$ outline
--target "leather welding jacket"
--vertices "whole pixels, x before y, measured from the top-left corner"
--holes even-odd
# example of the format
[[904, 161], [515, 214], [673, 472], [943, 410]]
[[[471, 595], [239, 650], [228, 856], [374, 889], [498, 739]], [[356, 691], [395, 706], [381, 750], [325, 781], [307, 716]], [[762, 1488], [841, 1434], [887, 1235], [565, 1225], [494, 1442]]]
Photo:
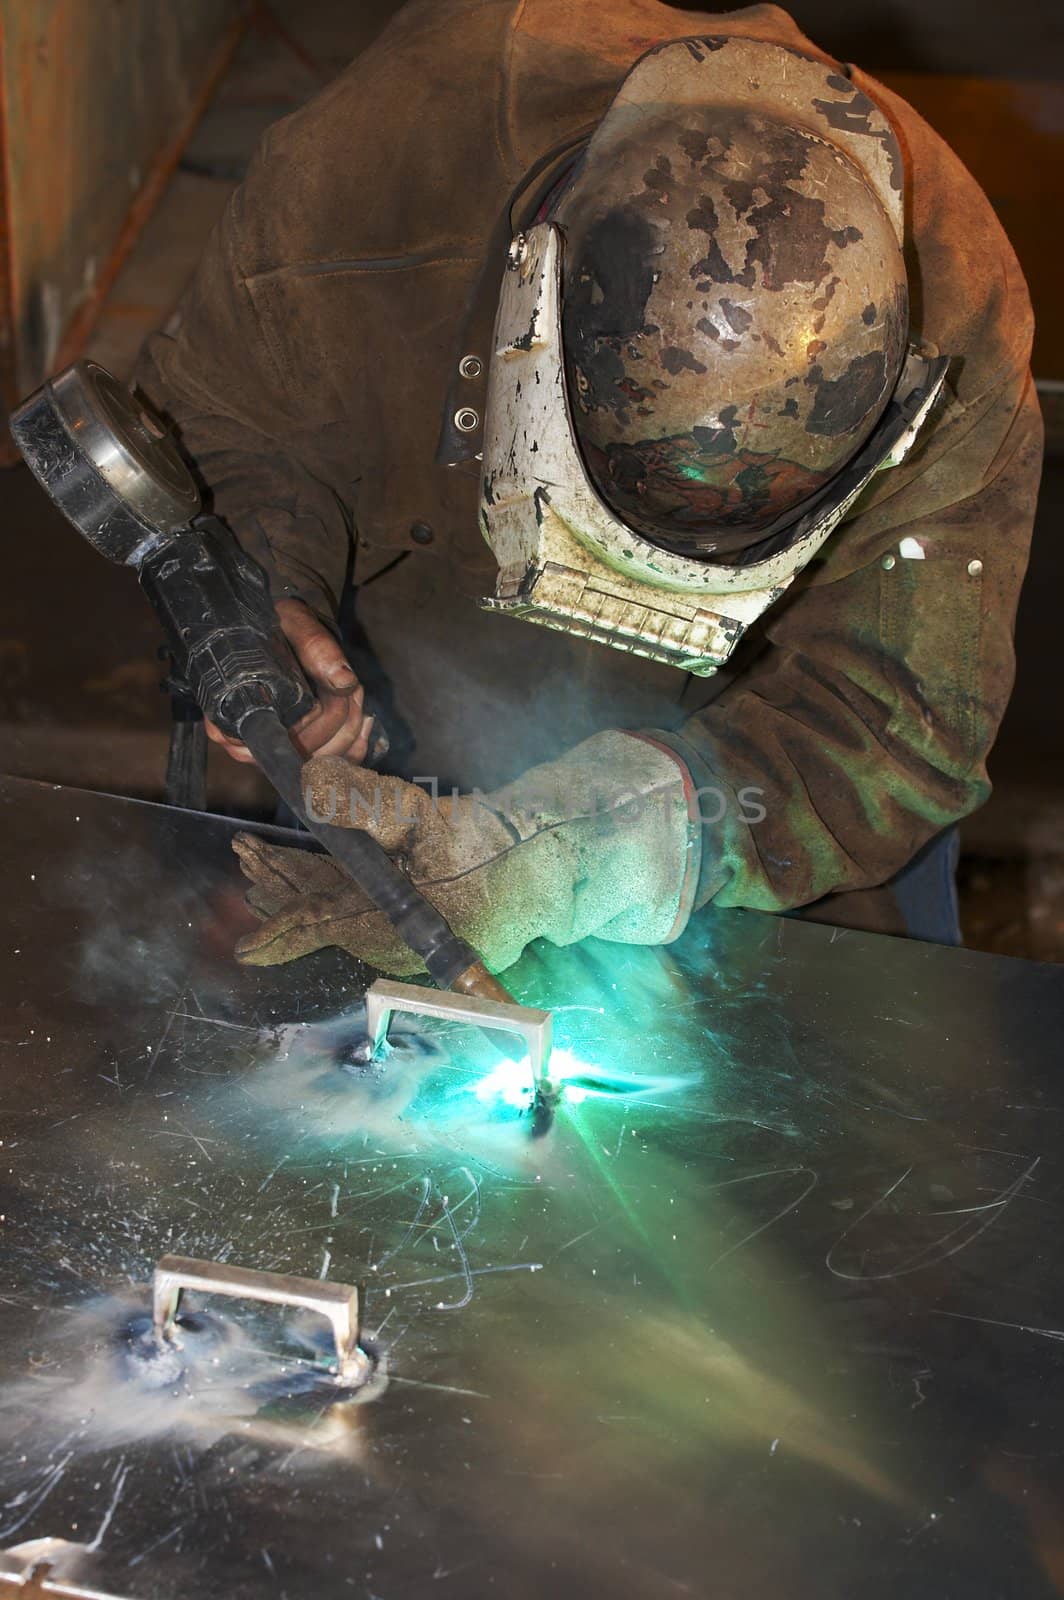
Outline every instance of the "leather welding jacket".
[[[1033, 318], [1022, 273], [985, 197], [953, 152], [903, 100], [855, 68], [840, 68], [891, 117], [904, 152], [912, 334], [951, 357], [945, 397], [907, 463], [881, 476], [726, 671], [710, 681], [476, 608], [474, 596], [492, 592], [495, 566], [477, 528], [477, 468], [436, 465], [441, 422], [461, 397], [480, 405], [483, 379], [465, 391], [457, 363], [470, 352], [487, 359], [494, 302], [511, 226], [527, 221], [536, 177], [586, 139], [636, 59], [659, 40], [702, 34], [754, 36], [829, 61], [779, 8], [764, 4], [718, 16], [680, 11], [646, 0], [411, 0], [368, 51], [309, 105], [269, 130], [184, 299], [176, 331], [152, 339], [137, 374], [143, 390], [177, 425], [219, 512], [270, 570], [276, 596], [299, 596], [330, 620], [353, 572], [360, 627], [387, 679], [387, 712], [416, 739], [406, 772], [488, 789], [601, 727], [656, 729], [704, 787], [728, 797], [711, 801], [695, 901], [782, 911], [832, 897], [829, 920], [901, 931], [886, 896], [874, 896], [935, 834], [979, 805], [990, 791], [984, 764], [1012, 687], [1012, 627], [1028, 549], [1041, 452], [1041, 424], [1028, 371]], [[763, 789], [764, 821], [731, 797], [748, 786]]]

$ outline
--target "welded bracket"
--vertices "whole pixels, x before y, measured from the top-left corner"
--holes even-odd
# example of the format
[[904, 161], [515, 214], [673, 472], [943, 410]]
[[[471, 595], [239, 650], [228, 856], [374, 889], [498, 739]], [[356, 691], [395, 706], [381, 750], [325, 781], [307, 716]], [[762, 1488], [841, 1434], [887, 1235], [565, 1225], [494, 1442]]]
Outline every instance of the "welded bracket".
[[66, 1596], [73, 1600], [126, 1600], [112, 1590], [104, 1591], [81, 1580], [91, 1573], [98, 1558], [93, 1546], [68, 1540], [62, 1537], [40, 1537], [0, 1550], [0, 1595], [19, 1595], [25, 1600], [42, 1600], [48, 1596]]
[[153, 1276], [153, 1322], [157, 1338], [170, 1339], [185, 1290], [299, 1307], [325, 1316], [332, 1328], [338, 1363], [338, 1377], [346, 1381], [362, 1376], [370, 1362], [359, 1347], [359, 1292], [355, 1286], [237, 1267], [203, 1260], [167, 1255], [159, 1260]]
[[469, 1023], [485, 1029], [517, 1034], [525, 1040], [531, 1060], [534, 1097], [539, 1102], [551, 1099], [555, 1090], [548, 1075], [553, 1041], [553, 1019], [550, 1011], [378, 978], [366, 993], [367, 1032], [372, 1054], [376, 1055], [386, 1038], [390, 1017], [398, 1011], [451, 1021]]

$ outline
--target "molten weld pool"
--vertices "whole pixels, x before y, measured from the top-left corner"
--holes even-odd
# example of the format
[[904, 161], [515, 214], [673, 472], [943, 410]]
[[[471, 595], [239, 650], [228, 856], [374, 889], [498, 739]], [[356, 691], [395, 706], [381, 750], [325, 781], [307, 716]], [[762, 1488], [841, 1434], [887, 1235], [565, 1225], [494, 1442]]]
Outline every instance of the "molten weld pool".
[[[533, 1130], [529, 1065], [518, 1046], [446, 1024], [398, 1018], [381, 1061], [357, 1064], [367, 974], [333, 953], [269, 971], [237, 968], [230, 948], [247, 923], [227, 822], [2, 779], [8, 878], [30, 888], [1, 907], [9, 1004], [0, 1045], [0, 1595], [37, 1569], [40, 1592], [168, 1600], [271, 1596], [484, 1597], [709, 1595], [820, 1600], [824, 1596], [1048, 1600], [1057, 1594], [1064, 1398], [1058, 1373], [1064, 1281], [1058, 1214], [1064, 1195], [1064, 1104], [1058, 1084], [1064, 971], [737, 913], [702, 917], [676, 947], [534, 948], [506, 979], [520, 1000], [554, 1010], [558, 1097], [550, 1127]], [[360, 1288], [360, 1380], [340, 1382], [327, 1323], [305, 1309], [188, 1292], [167, 1341], [152, 1323], [152, 1269], [164, 1255]]]

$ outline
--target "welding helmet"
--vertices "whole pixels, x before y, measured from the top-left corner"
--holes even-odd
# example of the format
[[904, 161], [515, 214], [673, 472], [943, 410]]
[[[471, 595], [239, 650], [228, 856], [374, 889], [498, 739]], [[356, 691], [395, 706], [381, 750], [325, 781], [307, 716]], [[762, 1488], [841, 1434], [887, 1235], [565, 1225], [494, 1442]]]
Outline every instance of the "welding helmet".
[[497, 588], [484, 604], [708, 676], [727, 658], [743, 633], [803, 569], [877, 472], [902, 460], [941, 386], [946, 360], [909, 342], [900, 149], [886, 115], [835, 69], [782, 46], [740, 38], [690, 38], [658, 46], [637, 62], [549, 210], [513, 240], [495, 325], [483, 445], [481, 527], [500, 564]]

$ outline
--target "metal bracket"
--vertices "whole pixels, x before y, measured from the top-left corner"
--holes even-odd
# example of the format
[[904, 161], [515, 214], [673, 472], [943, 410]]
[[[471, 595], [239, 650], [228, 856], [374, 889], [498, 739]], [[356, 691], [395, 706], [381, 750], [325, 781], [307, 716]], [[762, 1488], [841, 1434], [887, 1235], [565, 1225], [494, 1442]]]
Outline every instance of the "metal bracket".
[[162, 1339], [171, 1338], [183, 1293], [189, 1290], [299, 1307], [321, 1314], [332, 1326], [338, 1362], [338, 1376], [346, 1381], [363, 1375], [369, 1362], [359, 1347], [359, 1290], [354, 1286], [220, 1264], [202, 1260], [166, 1255], [156, 1264], [153, 1285], [153, 1319], [156, 1335]]
[[70, 1584], [58, 1578], [52, 1579], [49, 1575], [52, 1569], [46, 1565], [22, 1577], [0, 1571], [0, 1584], [4, 1593], [17, 1589], [23, 1600], [35, 1600], [39, 1597], [55, 1596], [67, 1597], [71, 1600], [123, 1600], [111, 1591], [103, 1591]]
[[8, 1595], [17, 1590], [24, 1600], [41, 1600], [47, 1596], [67, 1596], [74, 1600], [124, 1600], [112, 1590], [104, 1591], [81, 1581], [92, 1570], [96, 1557], [93, 1547], [58, 1537], [42, 1537], [0, 1550], [0, 1594]]
[[386, 1039], [389, 1021], [394, 1012], [402, 1012], [460, 1022], [520, 1035], [525, 1041], [531, 1058], [533, 1089], [537, 1100], [549, 1099], [554, 1093], [548, 1074], [553, 1039], [552, 1012], [378, 978], [365, 994], [367, 1031], [374, 1056]]
[[124, 1600], [111, 1591], [103, 1591], [70, 1584], [58, 1578], [53, 1580], [50, 1576], [51, 1568], [46, 1566], [22, 1577], [0, 1571], [0, 1585], [3, 1593], [18, 1591], [23, 1600], [36, 1600], [40, 1597], [54, 1596], [67, 1597], [71, 1600]]

